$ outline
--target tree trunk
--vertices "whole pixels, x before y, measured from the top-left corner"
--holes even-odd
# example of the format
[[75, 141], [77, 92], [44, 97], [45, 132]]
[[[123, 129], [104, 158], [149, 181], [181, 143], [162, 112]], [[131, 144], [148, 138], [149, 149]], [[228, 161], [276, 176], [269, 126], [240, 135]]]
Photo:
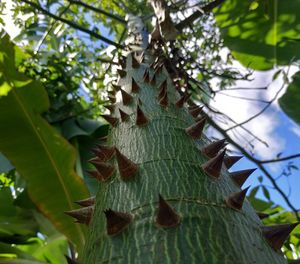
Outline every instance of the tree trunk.
[[97, 169], [96, 177], [104, 182], [100, 183], [88, 239], [81, 263], [87, 264], [102, 263], [216, 263], [224, 264], [257, 263], [287, 263], [279, 249], [282, 243], [277, 234], [277, 245], [272, 238], [272, 230], [264, 229], [258, 216], [245, 197], [245, 191], [241, 191], [240, 186], [243, 180], [234, 178], [226, 169], [231, 165], [228, 156], [224, 156], [223, 143], [213, 145], [204, 153], [203, 148], [210, 143], [202, 133], [204, 119], [196, 114], [202, 111], [196, 107], [187, 108], [187, 97], [182, 97], [176, 89], [166, 67], [152, 63], [156, 56], [147, 56], [140, 65], [130, 54], [126, 60], [126, 73], [120, 71], [122, 88], [126, 93], [122, 92], [122, 102], [114, 104], [112, 118], [105, 117], [112, 125], [106, 144], [117, 148], [113, 154], [98, 148], [98, 158], [94, 163]]

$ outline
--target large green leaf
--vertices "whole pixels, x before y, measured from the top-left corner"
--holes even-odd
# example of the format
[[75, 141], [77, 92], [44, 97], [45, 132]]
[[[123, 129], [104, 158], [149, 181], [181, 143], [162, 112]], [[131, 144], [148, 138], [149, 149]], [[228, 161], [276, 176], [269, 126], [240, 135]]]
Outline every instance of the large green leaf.
[[299, 43], [300, 39], [300, 0], [287, 0], [283, 1], [279, 0], [230, 0], [223, 3], [220, 9], [216, 10], [216, 18], [217, 24], [220, 28], [226, 46], [228, 46], [235, 58], [240, 61], [243, 65], [259, 70], [264, 70], [272, 68], [274, 64], [281, 65], [287, 65], [292, 58], [300, 59], [300, 47]]
[[293, 81], [288, 87], [284, 95], [279, 99], [279, 103], [283, 111], [291, 118], [300, 125], [300, 72], [297, 72], [293, 77]]
[[[75, 159], [76, 154], [72, 146], [64, 139], [40, 115], [48, 109], [49, 105], [47, 94], [41, 85], [37, 82], [29, 79], [17, 71], [15, 64], [18, 58], [15, 48], [5, 35], [0, 41], [0, 68], [1, 76], [0, 89], [7, 91], [6, 96], [0, 97], [0, 151], [10, 160], [17, 170], [27, 182], [28, 192], [32, 200], [43, 214], [47, 216], [55, 226], [73, 242], [80, 248], [84, 242], [85, 236], [84, 226], [74, 225], [73, 220], [65, 216], [64, 211], [74, 209], [74, 205], [73, 201], [84, 198], [88, 196], [88, 192], [81, 178], [77, 176], [74, 170]], [[7, 84], [9, 88], [1, 89]]]

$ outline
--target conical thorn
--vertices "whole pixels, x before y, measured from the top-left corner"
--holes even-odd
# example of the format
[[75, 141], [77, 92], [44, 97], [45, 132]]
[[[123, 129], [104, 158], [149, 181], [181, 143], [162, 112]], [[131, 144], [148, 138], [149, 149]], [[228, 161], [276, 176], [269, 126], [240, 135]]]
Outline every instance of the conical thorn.
[[135, 68], [139, 68], [140, 64], [135, 57], [133, 53], [132, 55], [132, 68], [137, 69]]
[[143, 76], [143, 80], [145, 83], [149, 83], [150, 81], [149, 72], [146, 68], [144, 75]]
[[138, 126], [145, 126], [149, 121], [149, 120], [145, 115], [144, 113], [139, 106], [138, 104], [137, 106], [136, 122], [137, 127]]
[[261, 218], [261, 220], [269, 217], [270, 215], [266, 213], [260, 212], [256, 212], [256, 213], [259, 218], [260, 220]]
[[185, 129], [186, 133], [194, 139], [200, 139], [202, 134], [202, 132], [204, 128], [206, 120], [207, 119], [203, 118], [197, 122], [189, 127]]
[[82, 208], [69, 211], [63, 212], [66, 214], [76, 219], [76, 223], [80, 223], [88, 225], [91, 221], [94, 209], [94, 206], [87, 206], [89, 207], [84, 207]]
[[226, 149], [225, 149], [216, 156], [213, 158], [212, 158], [205, 163], [201, 166], [204, 172], [210, 176], [214, 178], [219, 178], [220, 176], [221, 171], [224, 157], [226, 152]]
[[177, 100], [175, 104], [177, 108], [182, 108], [185, 102], [185, 95], [182, 96]]
[[164, 96], [167, 91], [167, 80], [166, 80], [160, 85], [159, 89], [159, 93], [157, 99], [158, 97], [158, 101], [159, 100]]
[[110, 209], [108, 209], [104, 211], [104, 212], [106, 219], [106, 224], [107, 234], [111, 236], [116, 235], [123, 231], [124, 229], [128, 227], [131, 222], [132, 222], [133, 218], [130, 214], [121, 212], [114, 211]]
[[235, 210], [241, 210], [245, 199], [246, 195], [247, 192], [250, 187], [249, 185], [248, 187], [241, 191], [230, 194], [225, 200], [227, 206]]
[[132, 78], [131, 89], [132, 94], [133, 93], [137, 93], [140, 89], [139, 85], [137, 83], [134, 79], [135, 78]]
[[116, 98], [113, 96], [108, 95], [109, 101], [112, 103], [110, 104], [114, 104], [116, 102]]
[[67, 264], [78, 264], [80, 263], [75, 260], [66, 255], [65, 254], [66, 261], [67, 259]]
[[101, 115], [101, 117], [103, 117], [108, 123], [114, 127], [117, 125], [118, 121], [118, 119], [114, 117], [113, 117], [110, 115]]
[[256, 169], [245, 169], [247, 170], [242, 170], [230, 173], [230, 176], [235, 183], [240, 187], [243, 185], [248, 178]]
[[206, 146], [201, 150], [203, 154], [204, 154], [208, 157], [211, 158], [215, 157], [218, 153], [225, 145], [225, 139], [221, 139], [223, 140], [218, 140], [210, 143], [210, 144]]
[[270, 226], [266, 226], [262, 227], [262, 231], [264, 236], [272, 248], [276, 250], [276, 251], [280, 251], [280, 250], [283, 245], [283, 244], [288, 237], [289, 235], [292, 231], [299, 223], [298, 221], [297, 223], [289, 224], [283, 224]]
[[97, 159], [95, 160], [100, 161], [104, 162], [107, 161], [111, 159], [115, 152], [115, 150], [113, 146], [99, 145], [97, 145], [97, 147], [93, 149], [92, 150], [95, 155], [96, 155]]
[[159, 105], [163, 107], [167, 107], [168, 105], [168, 95], [167, 90], [164, 95], [159, 101]]
[[99, 174], [89, 172], [90, 175], [92, 176], [96, 176], [97, 179], [101, 181], [107, 181], [113, 174], [115, 170], [115, 169], [112, 165], [104, 163], [105, 162], [95, 161], [94, 160], [93, 165], [96, 167], [97, 171]]
[[132, 96], [122, 89], [121, 90], [122, 100], [124, 105], [128, 105], [132, 102], [133, 98]]
[[224, 159], [224, 163], [228, 170], [229, 169], [236, 163], [236, 162], [240, 160], [243, 156], [226, 156]]
[[116, 70], [118, 71], [118, 73], [122, 79], [123, 78], [126, 77], [127, 73], [125, 70], [120, 69]]
[[95, 196], [94, 196], [84, 199], [76, 201], [74, 202], [77, 204], [83, 207], [86, 207], [94, 205], [96, 200]]
[[131, 179], [137, 172], [139, 166], [119, 152], [121, 151], [119, 151], [116, 147], [116, 156], [119, 170], [121, 178], [126, 181], [127, 180]]
[[109, 110], [111, 114], [114, 112], [115, 106], [116, 105], [104, 105], [105, 108]]
[[203, 106], [198, 106], [194, 108], [190, 110], [189, 109], [189, 113], [195, 118], [201, 113], [203, 113]]
[[129, 118], [129, 114], [125, 113], [124, 111], [119, 108], [119, 111], [121, 119], [122, 122], [126, 122]]
[[159, 195], [159, 205], [157, 214], [155, 222], [158, 226], [166, 228], [170, 227], [174, 227], [178, 225], [180, 222], [180, 217], [172, 207], [165, 201], [161, 195]]

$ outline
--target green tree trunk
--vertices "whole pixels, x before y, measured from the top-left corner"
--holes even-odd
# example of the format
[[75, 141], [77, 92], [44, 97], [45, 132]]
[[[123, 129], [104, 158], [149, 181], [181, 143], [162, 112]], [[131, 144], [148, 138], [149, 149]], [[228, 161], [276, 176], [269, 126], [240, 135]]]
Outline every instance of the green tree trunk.
[[[115, 119], [105, 117], [113, 124], [105, 145], [117, 147], [111, 159], [111, 153], [106, 149], [99, 150], [95, 166], [98, 170], [93, 176], [107, 180], [100, 183], [93, 216], [90, 226], [90, 232], [81, 264], [108, 263], [226, 263], [234, 264], [247, 263], [287, 263], [280, 251], [281, 239], [277, 244], [272, 241], [273, 230], [265, 230], [259, 218], [239, 187], [243, 180], [233, 180], [224, 163], [229, 167], [229, 158], [222, 152], [209, 154], [212, 158], [207, 157], [201, 150], [210, 142], [201, 132], [202, 121], [201, 116], [196, 119], [190, 114], [201, 111], [197, 108], [188, 109], [186, 101], [182, 108], [178, 102], [181, 97], [176, 89], [165, 66], [153, 68], [151, 57], [138, 65], [129, 54], [126, 60], [126, 74], [120, 72], [122, 76], [121, 81], [124, 92], [121, 102], [114, 104], [112, 115]], [[196, 130], [185, 130], [198, 121]], [[139, 109], [149, 121], [143, 120]], [[217, 168], [222, 164], [220, 175]], [[124, 112], [121, 117], [118, 108]], [[123, 155], [129, 159], [124, 161]], [[146, 77], [149, 70], [149, 79]], [[159, 194], [162, 198], [159, 203]]]

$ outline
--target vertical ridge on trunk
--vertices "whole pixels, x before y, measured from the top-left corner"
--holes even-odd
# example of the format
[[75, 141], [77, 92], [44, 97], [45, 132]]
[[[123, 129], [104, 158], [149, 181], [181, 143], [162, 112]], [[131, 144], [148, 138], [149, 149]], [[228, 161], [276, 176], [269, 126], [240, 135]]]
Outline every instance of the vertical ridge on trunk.
[[[106, 263], [160, 263], [164, 264], [173, 263], [206, 263], [229, 264], [270, 263], [275, 264], [286, 263], [284, 257], [273, 249], [264, 237], [262, 229], [263, 225], [254, 210], [245, 198], [241, 210], [234, 210], [226, 205], [226, 197], [241, 190], [232, 179], [223, 163], [220, 169], [220, 174], [218, 178], [214, 178], [207, 175], [201, 166], [210, 159], [199, 151], [209, 143], [205, 135], [194, 139], [187, 134], [185, 129], [196, 123], [186, 107], [179, 108], [175, 105], [181, 97], [174, 87], [167, 70], [163, 67], [161, 72], [156, 73], [156, 85], [149, 84], [149, 78], [155, 71], [148, 66], [153, 62], [146, 59], [139, 67], [132, 68], [132, 57], [128, 55], [125, 80], [126, 84], [121, 87], [133, 97], [132, 103], [128, 105], [118, 104], [127, 114], [135, 116], [139, 98], [143, 103], [143, 112], [148, 120], [147, 126], [137, 126], [133, 117], [126, 122], [113, 123], [106, 144], [115, 146], [126, 158], [138, 166], [135, 176], [127, 181], [123, 181], [119, 171], [113, 174], [107, 182], [100, 182], [92, 221], [90, 225], [90, 232], [81, 263], [85, 264]], [[163, 195], [165, 201], [180, 217], [180, 224], [170, 228], [159, 228], [155, 222], [157, 213], [159, 193]], [[117, 212], [123, 212], [131, 216], [129, 225], [117, 235], [109, 236], [104, 212], [111, 208]], [[168, 105], [161, 107], [157, 102], [157, 94], [159, 90], [159, 85], [167, 79]], [[130, 93], [132, 77], [139, 87], [138, 93]], [[108, 163], [117, 168], [117, 160], [115, 155]]]

